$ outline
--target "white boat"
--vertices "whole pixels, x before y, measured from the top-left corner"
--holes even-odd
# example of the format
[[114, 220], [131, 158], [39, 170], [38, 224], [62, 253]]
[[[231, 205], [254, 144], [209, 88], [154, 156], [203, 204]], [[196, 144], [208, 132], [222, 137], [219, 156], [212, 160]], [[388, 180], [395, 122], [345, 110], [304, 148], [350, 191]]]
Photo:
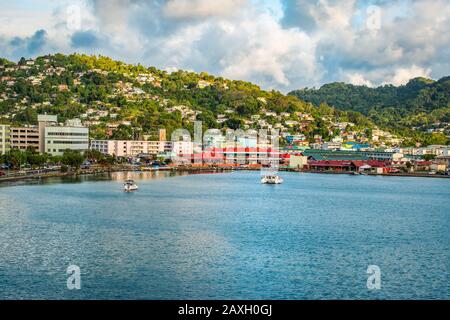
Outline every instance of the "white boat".
[[266, 174], [268, 175], [264, 175], [261, 179], [261, 183], [264, 184], [281, 184], [283, 181], [283, 179], [277, 175], [275, 174]]
[[127, 180], [124, 184], [124, 191], [126, 192], [130, 192], [138, 190], [138, 186], [137, 185], [134, 181], [135, 180]]

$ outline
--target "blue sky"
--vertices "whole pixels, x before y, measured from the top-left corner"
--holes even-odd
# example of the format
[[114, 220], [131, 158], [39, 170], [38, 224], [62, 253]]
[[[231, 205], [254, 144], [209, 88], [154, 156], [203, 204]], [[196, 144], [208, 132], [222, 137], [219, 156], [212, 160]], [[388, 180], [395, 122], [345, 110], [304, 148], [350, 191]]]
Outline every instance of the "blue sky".
[[284, 92], [301, 87], [318, 87], [327, 82], [341, 81], [372, 86], [384, 84], [403, 84], [413, 77], [424, 76], [436, 79], [450, 74], [450, 0], [250, 0], [146, 0], [29, 0], [1, 1], [0, 27], [0, 56], [16, 61], [21, 57], [32, 57], [55, 52], [101, 54], [132, 63], [139, 63], [167, 70], [185, 69], [200, 72], [205, 71], [215, 75], [251, 81], [266, 89], [276, 89]]

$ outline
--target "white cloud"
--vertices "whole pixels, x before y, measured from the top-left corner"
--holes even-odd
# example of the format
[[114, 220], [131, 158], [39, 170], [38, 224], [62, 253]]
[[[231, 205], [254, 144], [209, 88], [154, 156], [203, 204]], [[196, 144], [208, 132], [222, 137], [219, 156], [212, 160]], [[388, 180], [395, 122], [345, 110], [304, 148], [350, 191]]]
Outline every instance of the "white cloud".
[[172, 18], [178, 18], [182, 19], [191, 18], [203, 18], [215, 16], [229, 16], [234, 14], [239, 11], [246, 2], [246, 0], [223, 0], [219, 1], [203, 0], [168, 0], [164, 9], [165, 15]]
[[[264, 0], [226, 0], [220, 1], [198, 0], [95, 0], [52, 2], [45, 6], [43, 0], [37, 0], [40, 4], [25, 9], [12, 2], [4, 6], [0, 20], [3, 26], [0, 32], [0, 55], [16, 60], [22, 56], [44, 54], [56, 52], [70, 53], [74, 51], [108, 55], [127, 62], [153, 65], [162, 69], [178, 69], [202, 71], [235, 79], [251, 81], [267, 89], [273, 88], [285, 91], [305, 86], [317, 86], [330, 81], [343, 81], [374, 86], [386, 83], [401, 84], [416, 76], [441, 77], [450, 71], [450, 2], [445, 0], [412, 0], [378, 1], [380, 12], [379, 29], [367, 29], [367, 3], [354, 0], [275, 0], [271, 2]], [[81, 6], [81, 23], [79, 31], [67, 27], [67, 7], [74, 3]], [[45, 37], [36, 37], [37, 30], [45, 30]]]
[[365, 79], [363, 75], [359, 73], [348, 73], [345, 80], [349, 83], [355, 85], [364, 85], [370, 87], [374, 86], [373, 85], [369, 80]]
[[[240, 39], [233, 47], [224, 48], [224, 55], [220, 62], [224, 66], [223, 73], [226, 77], [249, 79], [255, 81], [259, 78], [269, 80], [263, 80], [264, 84], [271, 84], [280, 88], [292, 86], [290, 78], [292, 72], [297, 72], [296, 78], [300, 79], [303, 78], [303, 83], [307, 83], [313, 80], [319, 73], [315, 59], [315, 46], [313, 40], [306, 34], [297, 30], [283, 30], [270, 15], [262, 15], [255, 19], [249, 18], [239, 23], [232, 33], [226, 34], [231, 44], [235, 38]], [[239, 34], [244, 34], [246, 37], [239, 37]]]
[[403, 85], [407, 83], [410, 79], [418, 77], [430, 77], [431, 71], [430, 69], [427, 69], [419, 67], [415, 65], [412, 66], [408, 68], [400, 68], [396, 70], [395, 71], [393, 75], [389, 80], [384, 83], [385, 84]]

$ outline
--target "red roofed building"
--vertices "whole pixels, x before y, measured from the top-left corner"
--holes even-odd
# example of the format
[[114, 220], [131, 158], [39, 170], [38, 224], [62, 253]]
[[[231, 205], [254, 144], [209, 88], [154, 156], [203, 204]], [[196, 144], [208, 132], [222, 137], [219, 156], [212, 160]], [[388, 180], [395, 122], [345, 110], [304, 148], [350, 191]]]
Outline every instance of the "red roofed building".
[[319, 171], [334, 171], [345, 172], [366, 171], [380, 173], [387, 173], [387, 163], [382, 161], [372, 160], [325, 160], [313, 161], [309, 160], [308, 165], [309, 169]]
[[323, 171], [338, 171], [343, 172], [350, 171], [354, 171], [357, 169], [356, 168], [352, 161], [330, 160], [321, 160], [317, 161], [310, 161], [308, 162], [308, 166], [310, 170]]
[[355, 165], [356, 171], [367, 172], [377, 173], [379, 174], [388, 173], [389, 171], [387, 162], [375, 160], [356, 160], [351, 162]]

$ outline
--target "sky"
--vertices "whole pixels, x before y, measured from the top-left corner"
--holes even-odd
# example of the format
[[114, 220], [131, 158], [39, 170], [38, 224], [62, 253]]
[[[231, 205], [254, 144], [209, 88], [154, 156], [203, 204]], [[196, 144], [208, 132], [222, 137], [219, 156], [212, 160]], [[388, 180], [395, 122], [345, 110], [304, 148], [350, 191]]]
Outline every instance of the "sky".
[[51, 53], [72, 53], [101, 54], [129, 63], [138, 63], [169, 71], [180, 69], [211, 74], [237, 80], [251, 81], [265, 89], [274, 89], [284, 92], [305, 87], [319, 87], [325, 83], [340, 81], [360, 85], [375, 86], [387, 84], [402, 85], [412, 78], [421, 76], [436, 79], [450, 75], [450, 0], [210, 0], [0, 0], [0, 56], [15, 61], [23, 57], [30, 58]]

